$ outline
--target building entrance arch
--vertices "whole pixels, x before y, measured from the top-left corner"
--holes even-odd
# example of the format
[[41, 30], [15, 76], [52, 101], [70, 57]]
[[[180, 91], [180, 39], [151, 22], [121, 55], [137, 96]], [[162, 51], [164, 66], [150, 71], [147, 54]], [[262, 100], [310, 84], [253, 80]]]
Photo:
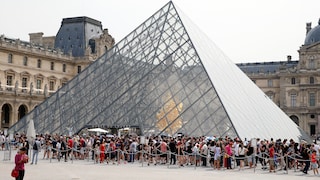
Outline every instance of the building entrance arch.
[[28, 110], [26, 106], [25, 105], [21, 105], [20, 107], [19, 105], [18, 114], [18, 120], [19, 120], [25, 116], [27, 114]]
[[4, 104], [1, 109], [2, 109], [1, 116], [1, 128], [9, 128], [10, 124], [10, 122], [12, 119], [12, 106], [9, 104]]

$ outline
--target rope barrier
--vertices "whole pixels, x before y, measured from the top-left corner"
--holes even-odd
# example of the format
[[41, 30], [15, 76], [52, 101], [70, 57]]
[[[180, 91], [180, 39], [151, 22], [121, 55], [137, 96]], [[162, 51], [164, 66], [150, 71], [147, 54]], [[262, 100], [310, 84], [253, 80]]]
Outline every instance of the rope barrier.
[[[177, 164], [178, 163], [179, 167], [182, 162], [178, 161], [183, 159], [180, 158], [183, 157], [184, 164], [191, 164], [190, 156], [195, 161], [194, 166], [195, 170], [201, 162], [201, 157], [206, 158], [207, 162], [212, 157], [208, 155], [204, 155], [200, 153], [189, 153], [184, 150], [182, 154], [178, 154], [169, 150], [165, 152], [163, 152], [156, 150], [151, 151], [145, 150], [140, 150], [135, 152], [131, 152], [125, 149], [125, 150], [117, 149], [113, 151], [108, 150], [103, 153], [107, 155], [105, 161], [108, 163], [109, 160], [113, 160], [118, 162], [117, 165], [119, 165], [121, 161], [128, 162], [128, 158], [130, 157], [124, 158], [131, 155], [134, 159], [138, 155], [139, 162], [143, 168], [145, 162], [149, 163], [155, 161], [156, 166], [159, 162], [159, 157], [165, 157], [165, 163], [169, 169], [171, 164], [168, 162], [173, 155]], [[281, 166], [280, 170], [285, 169], [287, 175], [288, 173], [288, 169], [293, 167], [289, 167], [289, 162], [294, 162], [294, 172], [296, 172], [296, 163], [310, 162], [310, 160], [301, 159], [303, 158], [298, 154], [294, 153], [290, 155], [278, 155], [274, 158], [270, 158], [268, 153], [263, 152], [258, 154], [253, 154], [249, 156], [241, 157], [232, 156], [230, 157], [235, 169], [236, 160], [242, 160], [252, 158], [253, 164], [253, 171], [256, 172], [256, 168], [259, 161], [262, 166], [263, 170], [269, 169], [267, 165], [273, 159], [276, 164]], [[83, 153], [85, 158], [83, 160], [87, 159], [88, 163], [90, 160], [90, 152], [92, 157], [94, 165], [99, 163], [100, 156], [97, 157], [95, 150], [98, 148], [83, 148], [85, 149], [68, 148], [65, 150], [55, 148], [51, 148], [51, 151], [56, 150], [58, 157], [59, 162], [62, 157], [62, 152], [66, 159], [71, 159], [72, 164], [76, 158], [74, 153]], [[225, 169], [224, 155], [227, 153], [222, 152], [219, 158], [222, 169]], [[50, 157], [50, 164], [53, 159], [53, 152]], [[196, 163], [197, 158], [200, 158], [199, 164]], [[319, 156], [316, 158], [319, 160]], [[152, 159], [156, 157], [158, 159]]]

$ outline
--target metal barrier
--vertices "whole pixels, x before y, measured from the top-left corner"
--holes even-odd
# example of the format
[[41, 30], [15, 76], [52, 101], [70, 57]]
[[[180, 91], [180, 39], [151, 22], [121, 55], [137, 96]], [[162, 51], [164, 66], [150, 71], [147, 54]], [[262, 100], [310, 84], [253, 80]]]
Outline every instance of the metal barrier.
[[[179, 165], [179, 157], [184, 156], [182, 157], [192, 157], [192, 155], [195, 160], [197, 155], [201, 157], [205, 157], [209, 160], [209, 156], [204, 156], [200, 154], [196, 154], [184, 152], [183, 156], [169, 151], [169, 150], [165, 153], [156, 154], [145, 150], [138, 151], [134, 153], [133, 152], [129, 152], [125, 150], [124, 151], [117, 149], [118, 150], [105, 152], [105, 154], [109, 154], [108, 158], [105, 159], [106, 162], [110, 161], [111, 153], [115, 153], [115, 157], [116, 159], [114, 164], [119, 165], [123, 159], [123, 162], [127, 162], [126, 160], [121, 158], [121, 156], [129, 156], [133, 154], [135, 156], [139, 153], [139, 159], [138, 164], [139, 162], [143, 168], [146, 162], [149, 166], [150, 160], [149, 158], [160, 157], [160, 155], [166, 154], [166, 165], [169, 169], [171, 165], [169, 162], [171, 155], [175, 155], [177, 164]], [[298, 159], [299, 156], [296, 154], [291, 155], [279, 156], [275, 158], [269, 158], [267, 153], [262, 153], [264, 154], [254, 155], [251, 156], [253, 160], [253, 166], [252, 170], [255, 174], [258, 162], [257, 161], [258, 159], [266, 162], [260, 166], [265, 170], [268, 170], [268, 164], [271, 159], [276, 161], [277, 165], [279, 164], [282, 170], [285, 170], [285, 174], [289, 174], [289, 169], [288, 165], [289, 159], [295, 162], [302, 162], [311, 161], [309, 160]], [[80, 150], [72, 148], [65, 150], [60, 150], [56, 149], [59, 157], [61, 153], [66, 153], [70, 152], [71, 155], [67, 158], [71, 160], [72, 164], [75, 159], [74, 152], [80, 153]], [[86, 150], [87, 155], [85, 160], [90, 163], [90, 158], [92, 161], [92, 156], [96, 156], [93, 148], [87, 149]], [[222, 170], [225, 170], [224, 157], [225, 153], [221, 153], [222, 166], [220, 166]], [[237, 167], [235, 161], [240, 158], [233, 156], [231, 158], [233, 162], [233, 168]], [[93, 164], [99, 164], [99, 158], [97, 162], [96, 157], [93, 157]], [[293, 167], [294, 172], [298, 171], [296, 170], [296, 163]], [[196, 163], [193, 165], [195, 170], [198, 167]], [[51, 153], [50, 162], [51, 163], [53, 159]], [[89, 156], [91, 152], [91, 157]], [[249, 156], [244, 157], [248, 158]], [[316, 158], [319, 160], [319, 157]]]

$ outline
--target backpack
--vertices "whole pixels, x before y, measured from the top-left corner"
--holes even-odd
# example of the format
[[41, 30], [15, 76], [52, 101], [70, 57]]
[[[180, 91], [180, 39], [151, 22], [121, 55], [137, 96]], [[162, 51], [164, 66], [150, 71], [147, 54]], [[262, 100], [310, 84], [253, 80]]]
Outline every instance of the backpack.
[[38, 150], [38, 147], [36, 142], [34, 142], [33, 146], [33, 150]]
[[84, 140], [82, 143], [82, 147], [86, 147], [87, 145], [86, 141]]

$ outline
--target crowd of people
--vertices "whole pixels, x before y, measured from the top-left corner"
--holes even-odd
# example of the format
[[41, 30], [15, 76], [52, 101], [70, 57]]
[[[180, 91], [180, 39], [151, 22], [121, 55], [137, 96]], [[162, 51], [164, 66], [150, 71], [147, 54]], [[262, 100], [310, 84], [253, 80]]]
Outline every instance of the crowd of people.
[[[242, 171], [246, 165], [249, 168], [256, 168], [259, 163], [261, 168], [270, 172], [275, 172], [278, 170], [298, 169], [307, 174], [310, 169], [316, 175], [318, 175], [318, 169], [320, 153], [320, 146], [316, 143], [308, 143], [304, 141], [296, 142], [292, 139], [256, 139], [251, 140], [227, 137], [192, 137], [181, 135], [175, 137], [159, 136], [142, 137], [129, 135], [119, 137], [115, 135], [76, 135], [70, 136], [54, 134], [56, 135], [43, 134], [37, 135], [35, 139], [28, 140], [26, 136], [22, 134], [16, 134], [13, 143], [16, 148], [25, 147], [28, 156], [31, 158], [30, 165], [37, 164], [39, 152], [44, 150], [42, 159], [56, 159], [60, 161], [92, 159], [95, 163], [117, 164], [136, 162], [145, 162], [149, 165], [159, 165], [164, 164], [177, 165], [181, 167], [193, 165], [194, 166], [212, 167], [217, 170], [223, 169], [232, 169], [237, 168]], [[28, 155], [28, 151], [33, 153]], [[1, 146], [3, 150], [6, 147]], [[3, 145], [6, 140], [1, 144]]]

